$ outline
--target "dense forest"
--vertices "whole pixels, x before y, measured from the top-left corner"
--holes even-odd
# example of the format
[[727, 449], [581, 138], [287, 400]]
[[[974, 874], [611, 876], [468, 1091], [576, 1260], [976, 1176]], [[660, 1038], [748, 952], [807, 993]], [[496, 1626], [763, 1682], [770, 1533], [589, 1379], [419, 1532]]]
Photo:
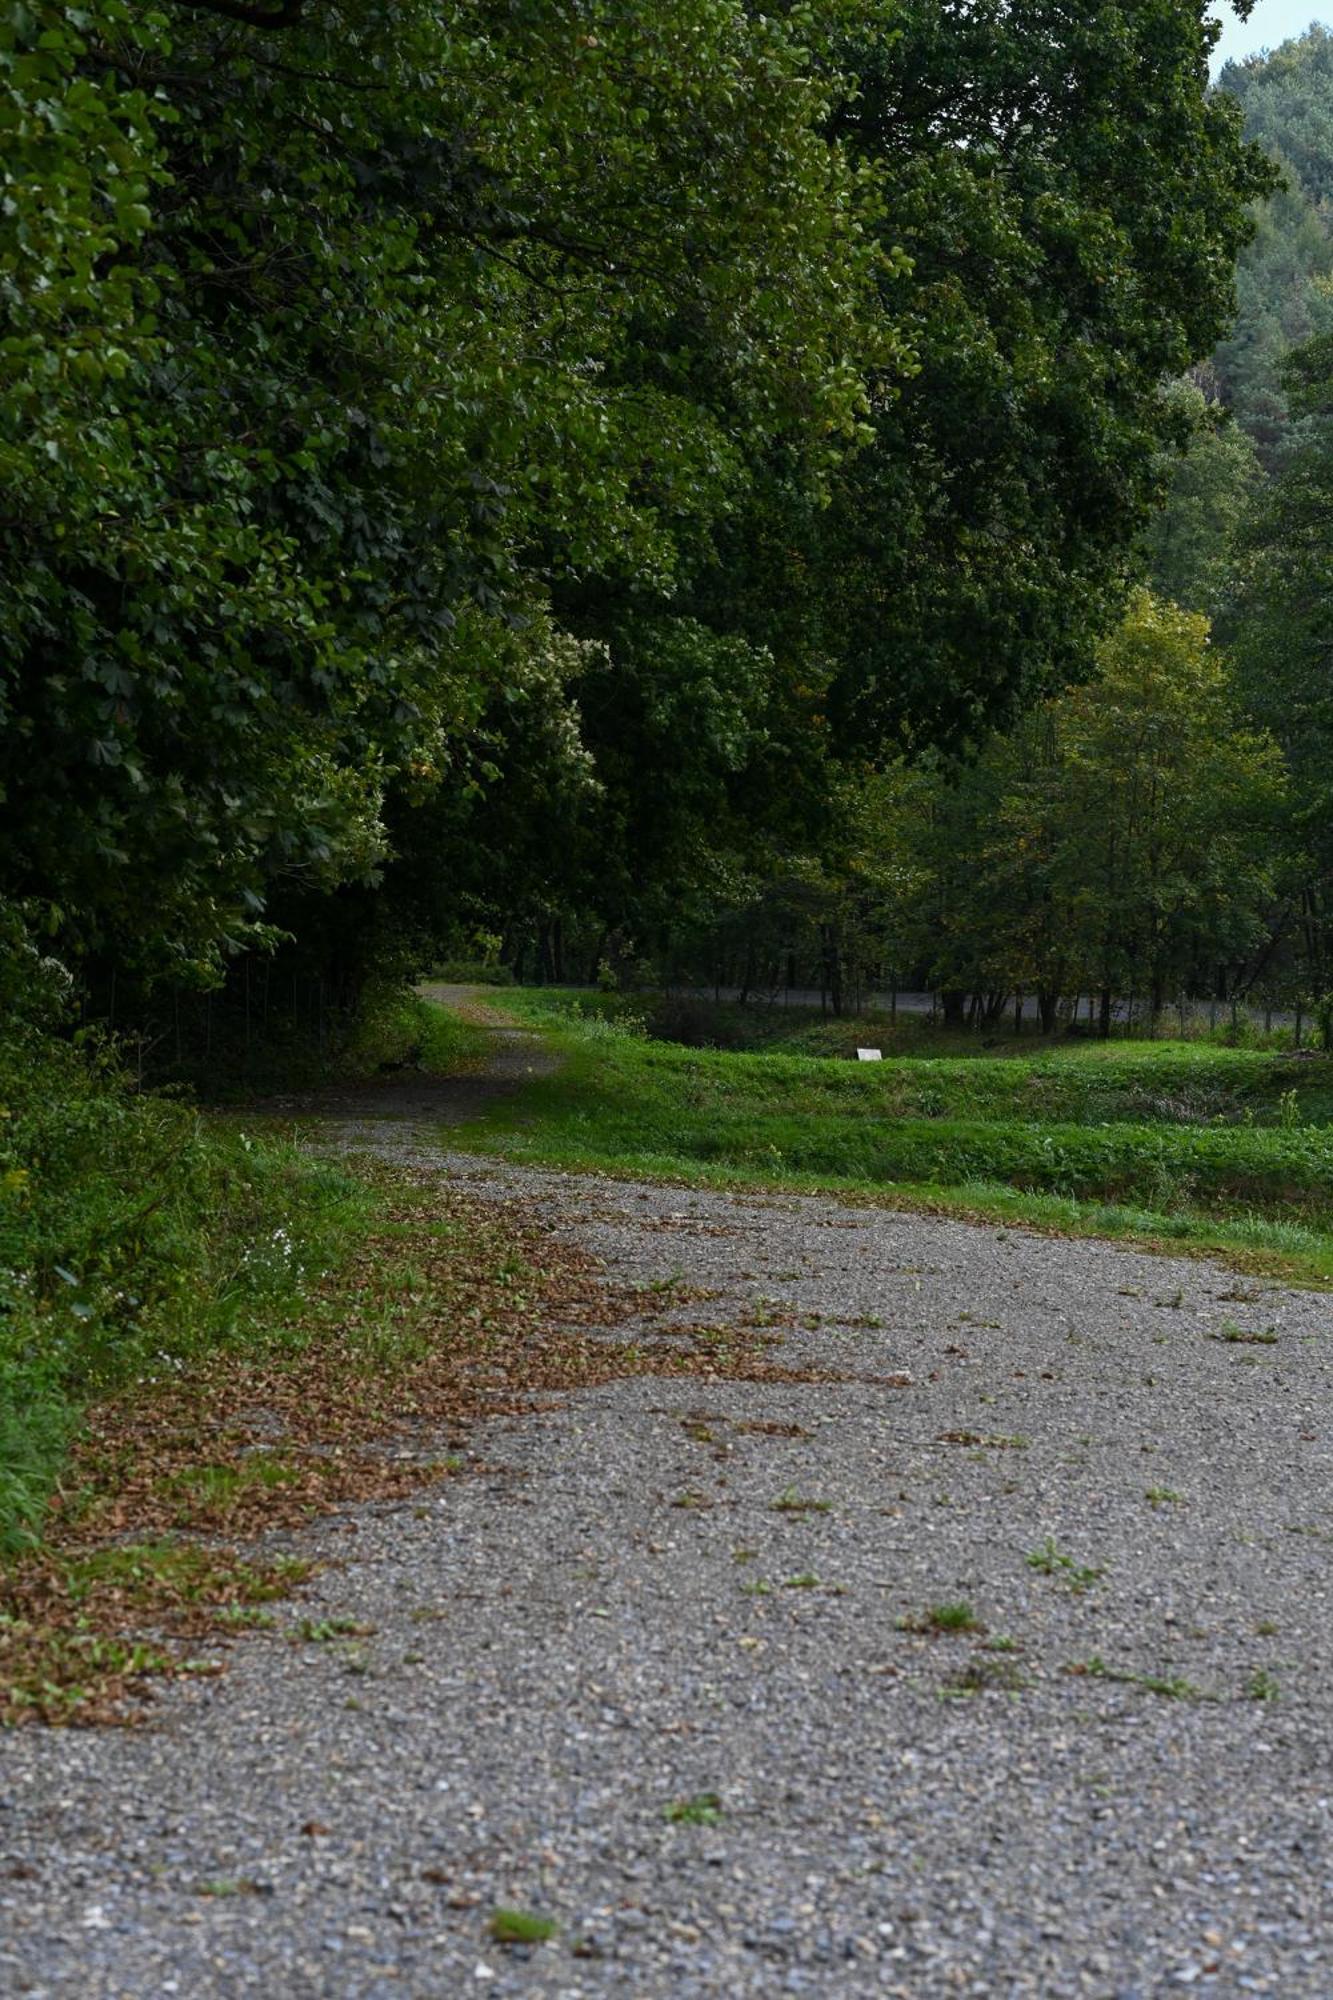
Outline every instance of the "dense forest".
[[[1278, 349], [1317, 326], [1323, 220], [1315, 101], [1323, 37], [1207, 88], [1203, 8], [1142, 0], [1073, 26], [1061, 6], [825, 5], [755, 12], [739, 0], [363, 6], [352, 0], [180, 0], [156, 10], [16, 6], [4, 22], [0, 595], [0, 869], [7, 1003], [30, 1012], [71, 990], [85, 1018], [189, 1039], [263, 988], [265, 1016], [344, 1017], [371, 983], [449, 955], [498, 959], [524, 977], [716, 973], [719, 954], [850, 955], [954, 988], [1279, 981], [1317, 997], [1326, 982], [1314, 694], [1300, 748], [1285, 742], [1259, 640], [1279, 609], [1321, 466], [1318, 362], [1290, 381]], [[1060, 966], [1042, 946], [1100, 813], [1117, 850], [1098, 878], [1121, 914], [1110, 930], [1088, 908]], [[1138, 596], [1155, 508], [1174, 479], [1158, 593], [1243, 626], [1225, 669], [1204, 663], [1205, 635]], [[1136, 780], [1090, 770], [1155, 666], [1189, 686], [1165, 695]], [[1167, 831], [1141, 815], [1158, 776], [1222, 729], [1225, 748]], [[982, 936], [947, 889], [972, 844], [1013, 907]], [[1180, 879], [1221, 814], [1242, 860], [1196, 897]], [[1242, 428], [1217, 424], [1219, 383], [1232, 392]]]

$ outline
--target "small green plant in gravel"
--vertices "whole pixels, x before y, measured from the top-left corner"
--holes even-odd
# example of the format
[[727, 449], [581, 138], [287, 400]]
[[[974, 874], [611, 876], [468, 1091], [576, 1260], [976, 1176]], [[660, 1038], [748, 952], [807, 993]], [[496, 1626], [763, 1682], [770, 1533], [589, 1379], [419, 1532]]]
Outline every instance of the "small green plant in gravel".
[[1246, 1329], [1231, 1321], [1226, 1321], [1220, 1330], [1208, 1336], [1212, 1339], [1226, 1344], [1239, 1345], [1276, 1345], [1280, 1336], [1272, 1327], [1261, 1330]]
[[665, 1817], [670, 1823], [703, 1826], [712, 1826], [718, 1824], [722, 1816], [722, 1803], [719, 1795], [714, 1792], [705, 1792], [674, 1801], [665, 1808]]
[[1214, 1702], [1218, 1696], [1198, 1687], [1182, 1676], [1142, 1674], [1133, 1670], [1113, 1667], [1099, 1655], [1094, 1654], [1085, 1662], [1072, 1662], [1063, 1671], [1072, 1676], [1105, 1680], [1136, 1687], [1164, 1698], [1188, 1702]]
[[301, 1620], [293, 1636], [300, 1643], [329, 1643], [340, 1638], [369, 1636], [376, 1630], [372, 1625], [346, 1617], [314, 1618], [307, 1617]]
[[1005, 1657], [992, 1658], [976, 1656], [946, 1679], [940, 1692], [946, 1697], [964, 1697], [988, 1692], [1017, 1693], [1024, 1691], [1031, 1685], [1013, 1659]]
[[803, 1496], [793, 1487], [787, 1487], [771, 1504], [772, 1510], [787, 1514], [825, 1513], [831, 1511], [832, 1503], [826, 1500]]
[[1145, 1490], [1144, 1499], [1156, 1510], [1164, 1506], [1181, 1503], [1183, 1496], [1176, 1490], [1162, 1486], [1155, 1486]]
[[1265, 1702], [1274, 1701], [1280, 1698], [1280, 1687], [1274, 1676], [1265, 1669], [1256, 1669], [1250, 1676], [1245, 1689], [1247, 1698], [1253, 1701]]
[[498, 1906], [491, 1914], [489, 1927], [492, 1939], [498, 1943], [510, 1945], [539, 1944], [550, 1940], [556, 1934], [558, 1927], [555, 1921], [531, 1912]]
[[904, 1617], [900, 1622], [900, 1629], [913, 1632], [939, 1635], [954, 1634], [982, 1634], [986, 1628], [969, 1603], [962, 1601], [928, 1606], [922, 1612]]
[[1058, 1577], [1077, 1593], [1086, 1592], [1105, 1573], [1102, 1567], [1079, 1564], [1073, 1557], [1060, 1550], [1052, 1538], [1048, 1537], [1040, 1548], [1029, 1552], [1025, 1559], [1028, 1566], [1045, 1574]]

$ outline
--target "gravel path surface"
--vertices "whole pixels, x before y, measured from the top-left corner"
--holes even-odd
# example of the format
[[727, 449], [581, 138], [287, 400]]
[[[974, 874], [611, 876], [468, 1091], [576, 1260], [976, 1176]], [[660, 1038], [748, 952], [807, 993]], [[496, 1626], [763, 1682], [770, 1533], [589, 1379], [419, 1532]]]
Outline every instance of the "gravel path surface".
[[[798, 1198], [739, 1197], [504, 1168], [447, 1154], [417, 1114], [363, 1116], [340, 1136], [438, 1166], [492, 1199], [531, 1204], [605, 1258], [609, 1278], [717, 1289], [681, 1317], [755, 1312], [781, 1335], [776, 1358], [838, 1372], [824, 1384], [631, 1379], [477, 1435], [487, 1469], [405, 1505], [355, 1510], [298, 1538], [328, 1563], [300, 1614], [374, 1629], [301, 1646], [263, 1635], [240, 1641], [222, 1681], [174, 1685], [141, 1732], [16, 1734], [0, 1742], [0, 1993], [57, 1996], [599, 1996], [1148, 1996], [1186, 1990], [1324, 2000], [1333, 1994], [1330, 1301], [1243, 1282], [1215, 1266]], [[494, 1943], [487, 1922], [496, 1905], [549, 1915], [559, 1931], [537, 1946]], [[928, 1630], [930, 1608], [963, 1605], [984, 1630]]]

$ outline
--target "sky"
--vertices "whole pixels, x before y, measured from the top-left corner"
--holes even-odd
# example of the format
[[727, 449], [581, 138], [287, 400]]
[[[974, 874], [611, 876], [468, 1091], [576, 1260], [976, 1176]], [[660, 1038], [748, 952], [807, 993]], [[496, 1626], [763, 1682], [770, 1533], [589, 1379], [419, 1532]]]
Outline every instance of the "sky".
[[1333, 27], [1333, 4], [1326, 0], [1275, 0], [1258, 0], [1247, 22], [1239, 22], [1227, 4], [1217, 4], [1212, 11], [1223, 23], [1223, 36], [1214, 53], [1215, 68], [1228, 59], [1240, 58], [1265, 48], [1271, 48], [1304, 32], [1314, 19]]

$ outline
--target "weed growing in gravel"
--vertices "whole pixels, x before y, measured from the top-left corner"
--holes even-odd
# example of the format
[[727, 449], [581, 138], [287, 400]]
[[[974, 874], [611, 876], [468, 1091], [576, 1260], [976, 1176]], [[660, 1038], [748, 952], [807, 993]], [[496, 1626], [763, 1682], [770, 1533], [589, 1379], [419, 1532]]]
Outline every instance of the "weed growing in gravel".
[[1048, 1537], [1042, 1547], [1027, 1554], [1025, 1560], [1030, 1567], [1049, 1575], [1057, 1576], [1076, 1593], [1087, 1591], [1104, 1573], [1103, 1567], [1082, 1565], [1072, 1557], [1059, 1549], [1052, 1538]]
[[907, 1615], [899, 1621], [899, 1629], [922, 1634], [982, 1634], [987, 1629], [968, 1602], [933, 1604], [920, 1613]]
[[788, 1487], [771, 1504], [772, 1510], [791, 1515], [801, 1514], [824, 1513], [831, 1511], [832, 1505], [830, 1501], [802, 1496], [795, 1488]]
[[1210, 1334], [1208, 1338], [1227, 1344], [1256, 1345], [1276, 1345], [1280, 1336], [1273, 1327], [1262, 1330], [1244, 1329], [1234, 1322], [1226, 1320], [1220, 1330]]
[[1100, 1679], [1137, 1687], [1164, 1698], [1190, 1702], [1212, 1702], [1218, 1700], [1218, 1696], [1200, 1688], [1181, 1676], [1141, 1674], [1131, 1670], [1111, 1667], [1098, 1655], [1094, 1655], [1087, 1661], [1067, 1664], [1064, 1671], [1071, 1676]]
[[1012, 1659], [975, 1657], [946, 1679], [940, 1691], [944, 1698], [964, 1697], [987, 1692], [1020, 1693], [1029, 1687], [1030, 1683]]
[[554, 1920], [533, 1913], [511, 1908], [497, 1907], [491, 1914], [489, 1927], [492, 1940], [502, 1944], [536, 1944], [546, 1942], [556, 1935], [558, 1927]]
[[1155, 1510], [1167, 1505], [1182, 1503], [1183, 1497], [1179, 1492], [1168, 1487], [1156, 1486], [1145, 1490], [1144, 1498]]
[[665, 1808], [665, 1817], [670, 1823], [705, 1826], [717, 1825], [722, 1817], [722, 1803], [719, 1795], [714, 1792], [707, 1792], [674, 1801]]
[[303, 1618], [292, 1635], [295, 1643], [329, 1643], [340, 1638], [370, 1636], [375, 1630], [374, 1626], [349, 1618], [334, 1617], [330, 1618]]
[[1263, 1702], [1274, 1701], [1280, 1698], [1280, 1687], [1274, 1676], [1264, 1669], [1256, 1669], [1249, 1678], [1245, 1691], [1248, 1699]]
[[937, 1433], [936, 1441], [940, 1443], [996, 1450], [1027, 1450], [1030, 1440], [1024, 1436], [985, 1434], [969, 1430], [954, 1430]]

